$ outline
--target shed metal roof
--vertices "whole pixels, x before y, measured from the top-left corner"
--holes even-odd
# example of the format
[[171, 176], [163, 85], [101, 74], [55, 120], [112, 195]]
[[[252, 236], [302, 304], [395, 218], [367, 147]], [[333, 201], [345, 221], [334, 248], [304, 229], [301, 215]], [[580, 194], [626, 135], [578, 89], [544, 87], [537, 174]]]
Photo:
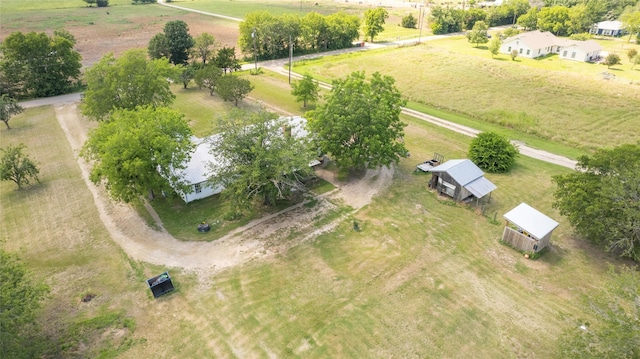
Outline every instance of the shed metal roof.
[[503, 217], [512, 223], [528, 233], [533, 237], [539, 240], [554, 230], [559, 224], [559, 223], [525, 203], [522, 203], [505, 214]]
[[458, 183], [463, 186], [468, 184], [483, 176], [484, 174], [481, 169], [476, 166], [470, 159], [455, 159], [454, 160], [450, 160], [438, 166], [431, 168], [429, 172], [434, 172], [439, 173], [446, 172]]
[[473, 194], [476, 198], [481, 198], [488, 194], [497, 188], [497, 186], [484, 177], [481, 177], [464, 186], [463, 187]]

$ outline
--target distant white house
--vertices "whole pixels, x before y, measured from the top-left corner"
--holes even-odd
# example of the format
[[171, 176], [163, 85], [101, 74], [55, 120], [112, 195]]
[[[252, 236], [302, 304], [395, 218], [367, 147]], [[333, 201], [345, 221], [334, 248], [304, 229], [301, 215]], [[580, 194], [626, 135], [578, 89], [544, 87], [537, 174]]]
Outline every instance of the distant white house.
[[587, 62], [595, 60], [599, 57], [602, 47], [596, 42], [592, 40], [584, 41], [571, 40], [559, 38], [549, 32], [543, 32], [537, 30], [519, 34], [508, 38], [504, 40], [500, 48], [500, 53], [509, 54], [514, 50], [518, 51], [518, 56], [529, 58], [535, 58], [552, 54], [559, 54], [561, 58], [571, 60]]
[[[185, 165], [185, 169], [181, 172], [181, 176], [185, 184], [191, 187], [191, 193], [185, 193], [177, 189], [176, 191], [186, 203], [211, 196], [220, 193], [225, 188], [220, 185], [214, 185], [207, 180], [214, 175], [216, 166], [222, 164], [225, 159], [216, 152], [216, 144], [220, 139], [220, 135], [216, 134], [204, 139], [198, 138], [194, 136], [191, 140], [196, 146], [189, 161]], [[299, 116], [287, 117], [287, 123], [291, 131], [291, 135], [296, 138], [301, 138], [309, 136], [306, 130], [306, 119]], [[308, 166], [312, 167], [322, 163], [317, 160], [311, 160]], [[310, 154], [310, 158], [314, 157]]]
[[624, 26], [622, 22], [617, 20], [615, 21], [605, 21], [599, 22], [593, 25], [590, 30], [590, 33], [595, 35], [612, 36], [620, 36], [624, 34]]
[[559, 54], [560, 58], [565, 59], [577, 61], [588, 62], [597, 60], [600, 56], [602, 48], [596, 41], [590, 40], [585, 41], [576, 41], [569, 45], [561, 47]]

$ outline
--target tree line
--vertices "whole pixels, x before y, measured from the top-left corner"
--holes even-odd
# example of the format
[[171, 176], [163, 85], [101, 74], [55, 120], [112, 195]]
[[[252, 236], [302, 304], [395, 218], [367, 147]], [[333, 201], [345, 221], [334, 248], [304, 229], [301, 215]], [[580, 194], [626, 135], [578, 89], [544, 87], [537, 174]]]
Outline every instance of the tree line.
[[290, 40], [295, 53], [332, 50], [351, 47], [353, 42], [359, 38], [360, 18], [355, 15], [350, 15], [342, 11], [326, 16], [321, 15], [315, 12], [308, 13], [302, 17], [290, 14], [274, 15], [267, 12], [254, 12], [247, 14], [239, 26], [240, 32], [238, 43], [243, 53], [256, 55], [260, 60], [287, 57], [289, 53]]
[[549, 31], [559, 36], [563, 36], [588, 32], [593, 24], [605, 20], [614, 20], [619, 19], [624, 22], [631, 34], [638, 33], [640, 26], [640, 15], [635, 14], [640, 10], [639, 0], [545, 0], [543, 7], [531, 6], [528, 0], [506, 0], [501, 5], [484, 8], [477, 8], [461, 9], [439, 6], [433, 8], [431, 14], [431, 28], [434, 34], [441, 34], [471, 30], [476, 21], [483, 21], [489, 26], [516, 24], [530, 30], [539, 29], [543, 31]]

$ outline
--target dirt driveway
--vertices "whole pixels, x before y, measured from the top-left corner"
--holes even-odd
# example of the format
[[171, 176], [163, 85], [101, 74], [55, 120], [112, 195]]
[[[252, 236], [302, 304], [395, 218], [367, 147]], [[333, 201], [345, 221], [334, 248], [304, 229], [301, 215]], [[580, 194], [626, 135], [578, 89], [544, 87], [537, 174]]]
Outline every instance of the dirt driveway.
[[[316, 205], [309, 209], [301, 204], [280, 212], [254, 221], [213, 242], [186, 242], [177, 240], [164, 230], [154, 230], [129, 206], [113, 202], [102, 188], [95, 186], [89, 179], [90, 165], [78, 156], [78, 163], [82, 171], [83, 178], [92, 194], [101, 219], [113, 240], [133, 259], [170, 267], [179, 267], [191, 270], [217, 271], [282, 252], [289, 248], [334, 228], [340, 223], [341, 218], [320, 228], [313, 227], [313, 218], [335, 208], [336, 201], [341, 201], [357, 210], [371, 201], [374, 196], [387, 188], [391, 183], [394, 170], [387, 168], [368, 171], [362, 179], [346, 183], [336, 182], [330, 175], [327, 179], [340, 187], [326, 198], [321, 197]], [[54, 105], [57, 119], [77, 157], [81, 147], [86, 140], [88, 132], [93, 123], [80, 115], [77, 102]], [[281, 241], [278, 239], [293, 231], [306, 234], [295, 241]]]

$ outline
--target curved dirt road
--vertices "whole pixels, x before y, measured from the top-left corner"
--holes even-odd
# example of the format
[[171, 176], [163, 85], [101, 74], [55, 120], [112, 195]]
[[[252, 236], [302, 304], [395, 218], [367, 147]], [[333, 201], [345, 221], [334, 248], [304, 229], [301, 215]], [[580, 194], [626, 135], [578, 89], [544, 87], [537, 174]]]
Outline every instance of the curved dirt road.
[[[212, 242], [187, 242], [177, 240], [164, 230], [155, 230], [149, 227], [131, 207], [113, 202], [102, 188], [95, 186], [89, 179], [90, 165], [78, 156], [77, 160], [81, 169], [83, 178], [91, 192], [101, 219], [114, 241], [133, 259], [171, 267], [180, 267], [193, 270], [202, 269], [220, 270], [245, 263], [253, 259], [267, 256], [299, 243], [279, 242], [278, 238], [286, 237], [281, 233], [306, 228], [310, 228], [300, 240], [311, 238], [336, 226], [338, 221], [316, 230], [312, 225], [314, 217], [335, 207], [330, 201], [322, 199], [312, 208], [305, 208], [302, 203], [277, 213], [253, 221], [247, 225], [231, 232], [224, 237]], [[393, 169], [382, 168], [374, 171], [368, 171], [362, 180], [342, 184], [334, 182], [343, 189], [335, 193], [345, 204], [357, 209], [369, 203], [375, 194], [389, 186], [393, 176]], [[56, 117], [68, 140], [76, 157], [87, 138], [88, 132], [92, 123], [80, 116], [75, 102], [55, 106]]]

